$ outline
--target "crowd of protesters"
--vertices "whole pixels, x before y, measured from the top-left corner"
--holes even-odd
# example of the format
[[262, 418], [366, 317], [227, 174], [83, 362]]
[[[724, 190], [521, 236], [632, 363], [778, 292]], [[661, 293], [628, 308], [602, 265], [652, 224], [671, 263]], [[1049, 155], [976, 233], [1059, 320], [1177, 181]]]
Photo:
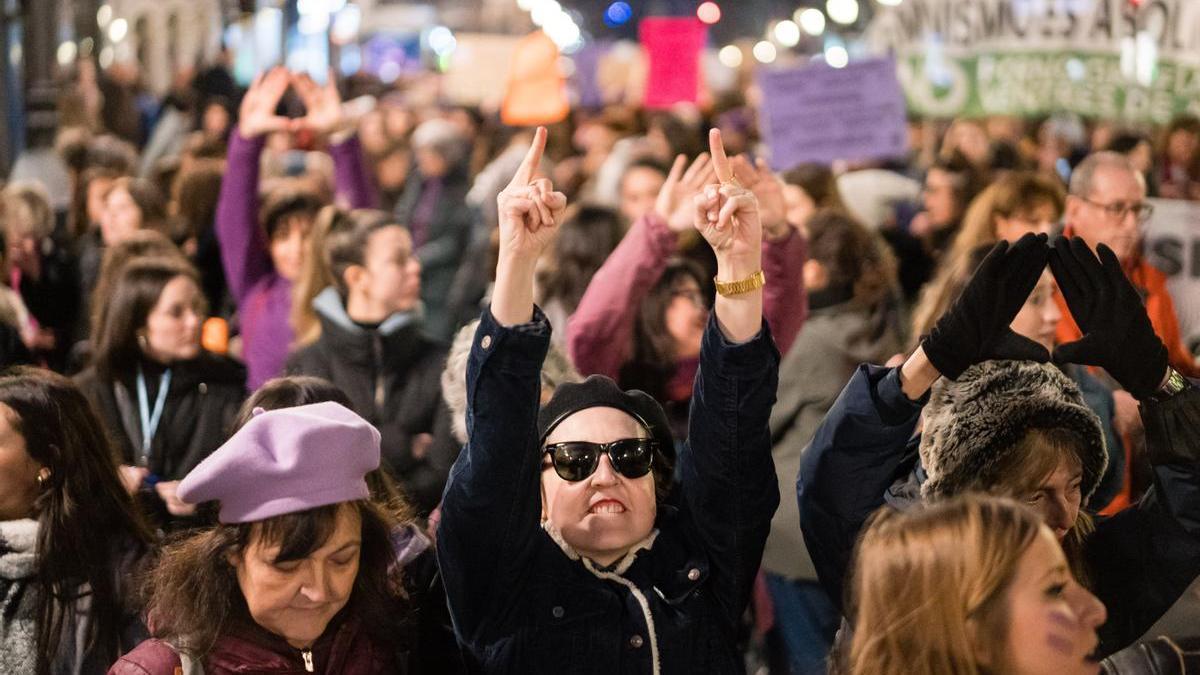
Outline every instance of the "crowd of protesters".
[[1200, 344], [1186, 344], [1165, 275], [1142, 254], [1151, 196], [1200, 200], [1200, 120], [1183, 116], [1161, 131], [1073, 119], [912, 121], [912, 153], [888, 161], [768, 168], [752, 105], [733, 95], [706, 108], [577, 110], [551, 127], [504, 127], [492, 113], [427, 99], [421, 87], [267, 70], [243, 91], [218, 64], [154, 101], [111, 72], [92, 96], [87, 71], [63, 98], [55, 147], [20, 159], [0, 191], [0, 362], [9, 369], [0, 376], [0, 673], [153, 675], [179, 673], [682, 673], [1200, 673]]

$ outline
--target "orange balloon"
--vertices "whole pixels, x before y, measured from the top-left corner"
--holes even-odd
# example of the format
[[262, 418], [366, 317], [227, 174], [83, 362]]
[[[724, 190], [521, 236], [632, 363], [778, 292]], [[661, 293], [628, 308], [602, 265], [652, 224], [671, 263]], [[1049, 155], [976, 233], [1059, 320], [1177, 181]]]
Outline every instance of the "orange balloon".
[[210, 352], [218, 354], [224, 354], [228, 352], [229, 338], [229, 330], [227, 322], [223, 319], [218, 317], [211, 317], [203, 323], [201, 341], [204, 349]]

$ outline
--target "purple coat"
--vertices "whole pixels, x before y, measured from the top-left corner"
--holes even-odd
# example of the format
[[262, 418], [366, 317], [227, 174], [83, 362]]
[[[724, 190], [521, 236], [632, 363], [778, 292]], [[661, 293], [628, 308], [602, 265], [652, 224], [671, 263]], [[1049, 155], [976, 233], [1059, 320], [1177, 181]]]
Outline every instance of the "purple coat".
[[[290, 321], [291, 303], [291, 283], [275, 272], [270, 256], [265, 232], [258, 222], [259, 200], [259, 169], [265, 138], [245, 139], [236, 129], [230, 136], [227, 167], [220, 194], [215, 224], [224, 269], [231, 293], [238, 307], [245, 360], [248, 369], [247, 388], [253, 391], [271, 378], [281, 375], [294, 337]], [[342, 143], [333, 145], [328, 149], [334, 160], [336, 189], [340, 201], [352, 208], [377, 208], [377, 194], [368, 173], [361, 146], [356, 136]]]

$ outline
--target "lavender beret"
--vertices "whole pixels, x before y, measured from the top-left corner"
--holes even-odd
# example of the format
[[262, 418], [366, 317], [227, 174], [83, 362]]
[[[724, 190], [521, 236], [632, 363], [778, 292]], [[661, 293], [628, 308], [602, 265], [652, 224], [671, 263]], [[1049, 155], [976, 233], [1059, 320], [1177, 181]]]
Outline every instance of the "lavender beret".
[[255, 413], [254, 417], [222, 446], [204, 460], [181, 481], [178, 490], [179, 499], [194, 504], [217, 500], [220, 504], [219, 520], [224, 523], [245, 523], [337, 503], [369, 498], [369, 491], [363, 476], [380, 466], [380, 433], [364, 419], [340, 404], [324, 402], [315, 404]]

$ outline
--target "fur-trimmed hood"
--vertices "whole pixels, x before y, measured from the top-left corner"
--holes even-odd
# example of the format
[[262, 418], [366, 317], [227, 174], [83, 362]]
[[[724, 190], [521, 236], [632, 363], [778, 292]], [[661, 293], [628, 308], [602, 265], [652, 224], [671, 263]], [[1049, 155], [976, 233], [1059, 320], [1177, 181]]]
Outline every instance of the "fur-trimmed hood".
[[936, 383], [925, 411], [924, 428], [919, 448], [921, 462], [929, 477], [920, 488], [923, 497], [945, 496], [994, 484], [1002, 478], [997, 474], [1004, 458], [1031, 428], [1063, 429], [1074, 433], [1084, 441], [1081, 456], [1083, 465], [1082, 496], [1085, 504], [1097, 486], [1107, 466], [1107, 455], [1100, 420], [1086, 405], [1076, 384], [1053, 365], [1024, 361], [990, 361], [970, 366], [956, 381], [945, 378]]

